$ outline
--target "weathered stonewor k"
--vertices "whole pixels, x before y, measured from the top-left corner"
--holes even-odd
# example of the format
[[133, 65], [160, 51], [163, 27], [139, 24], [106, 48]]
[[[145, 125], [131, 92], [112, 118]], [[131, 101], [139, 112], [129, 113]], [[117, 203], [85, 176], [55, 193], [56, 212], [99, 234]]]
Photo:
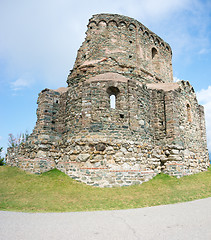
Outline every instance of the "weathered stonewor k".
[[68, 87], [55, 90], [46, 89], [39, 93], [36, 125], [27, 142], [17, 148], [8, 148], [7, 165], [16, 166], [34, 173], [41, 173], [56, 168], [64, 172], [73, 178], [91, 185], [103, 187], [132, 185], [141, 183], [148, 180], [162, 172], [179, 177], [206, 170], [209, 165], [209, 159], [206, 140], [205, 120], [203, 107], [198, 104], [194, 90], [188, 81], [173, 82], [172, 65], [172, 54], [170, 46], [159, 37], [137, 21], [131, 18], [114, 14], [99, 14], [93, 16], [89, 21], [86, 37], [78, 52], [75, 64], [67, 79]]

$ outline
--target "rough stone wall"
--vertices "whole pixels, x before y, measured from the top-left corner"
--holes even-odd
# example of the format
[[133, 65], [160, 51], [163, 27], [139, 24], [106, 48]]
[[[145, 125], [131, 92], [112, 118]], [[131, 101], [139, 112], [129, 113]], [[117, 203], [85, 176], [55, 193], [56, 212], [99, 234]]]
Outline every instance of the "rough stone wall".
[[161, 172], [179, 177], [206, 170], [209, 165], [209, 159], [206, 140], [206, 133], [203, 107], [198, 104], [193, 88], [188, 82], [183, 81], [176, 83], [172, 83], [171, 50], [169, 45], [137, 21], [123, 16], [104, 14], [93, 16], [88, 25], [87, 36], [78, 53], [74, 67], [67, 79], [68, 87], [55, 90], [45, 89], [38, 96], [37, 123], [27, 142], [16, 148], [9, 148], [7, 155], [7, 164], [19, 167], [27, 171], [38, 173], [44, 172], [54, 168], [58, 168], [73, 178], [91, 185], [103, 187], [118, 186], [126, 186], [134, 184], [139, 184], [150, 179]]
[[88, 29], [86, 33], [86, 38], [79, 50], [74, 67], [68, 78], [68, 83], [70, 86], [72, 79], [82, 76], [90, 78], [92, 76], [100, 73], [111, 72], [119, 73], [127, 77], [132, 78], [142, 82], [173, 82], [172, 66], [171, 59], [172, 54], [170, 46], [159, 37], [148, 29], [143, 25], [134, 19], [114, 14], [101, 14], [99, 15], [95, 15], [89, 20]]

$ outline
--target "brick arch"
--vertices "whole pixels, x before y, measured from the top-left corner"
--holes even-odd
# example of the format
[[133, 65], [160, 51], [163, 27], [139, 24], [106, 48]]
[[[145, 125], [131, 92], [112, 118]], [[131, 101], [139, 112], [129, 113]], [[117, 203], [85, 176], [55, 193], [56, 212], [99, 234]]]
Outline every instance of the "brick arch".
[[127, 25], [125, 21], [120, 21], [118, 25], [118, 27], [123, 28], [127, 28]]
[[116, 21], [112, 20], [108, 22], [108, 26], [110, 27], [114, 27], [112, 26], [118, 27], [118, 25]]
[[149, 37], [149, 32], [148, 31], [144, 31], [143, 35], [146, 37]]
[[132, 31], [136, 30], [136, 25], [132, 23], [130, 23], [128, 28], [130, 28], [128, 29]]
[[100, 27], [107, 27], [107, 22], [104, 20], [100, 20], [97, 25]]
[[89, 28], [93, 28], [97, 26], [97, 25], [96, 21], [93, 21], [89, 22], [88, 26]]

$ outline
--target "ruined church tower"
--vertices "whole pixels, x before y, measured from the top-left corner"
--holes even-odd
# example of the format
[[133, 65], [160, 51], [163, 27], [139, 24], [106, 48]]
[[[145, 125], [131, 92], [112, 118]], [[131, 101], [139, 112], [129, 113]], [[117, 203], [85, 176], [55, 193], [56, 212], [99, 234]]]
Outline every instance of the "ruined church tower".
[[74, 66], [67, 79], [68, 87], [55, 90], [45, 89], [39, 94], [36, 125], [27, 142], [16, 148], [8, 148], [7, 164], [18, 167], [31, 172], [40, 173], [57, 168], [75, 179], [90, 185], [103, 187], [120, 186], [126, 186], [134, 184], [140, 184], [163, 172], [170, 175], [180, 177], [206, 170], [209, 165], [209, 159], [206, 140], [205, 120], [203, 107], [199, 105], [193, 88], [188, 81], [173, 82], [172, 63], [172, 52], [170, 46], [159, 37], [139, 22], [131, 18], [115, 14], [96, 14], [89, 21], [85, 39], [78, 52]]

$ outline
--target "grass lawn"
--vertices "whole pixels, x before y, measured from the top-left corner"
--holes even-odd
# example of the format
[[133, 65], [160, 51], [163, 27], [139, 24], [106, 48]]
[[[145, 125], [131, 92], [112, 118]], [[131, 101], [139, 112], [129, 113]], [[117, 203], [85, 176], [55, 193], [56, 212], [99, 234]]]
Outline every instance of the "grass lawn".
[[189, 201], [202, 198], [211, 197], [211, 168], [206, 172], [184, 177], [179, 179], [162, 174], [158, 175], [153, 179], [141, 185], [136, 185], [128, 187], [110, 188], [99, 188], [85, 185], [72, 179], [63, 173], [55, 169], [41, 175], [36, 175], [28, 173], [16, 168], [5, 166], [0, 166], [0, 210], [6, 210], [30, 212], [56, 212], [79, 211], [104, 210], [122, 209], [137, 208]]

